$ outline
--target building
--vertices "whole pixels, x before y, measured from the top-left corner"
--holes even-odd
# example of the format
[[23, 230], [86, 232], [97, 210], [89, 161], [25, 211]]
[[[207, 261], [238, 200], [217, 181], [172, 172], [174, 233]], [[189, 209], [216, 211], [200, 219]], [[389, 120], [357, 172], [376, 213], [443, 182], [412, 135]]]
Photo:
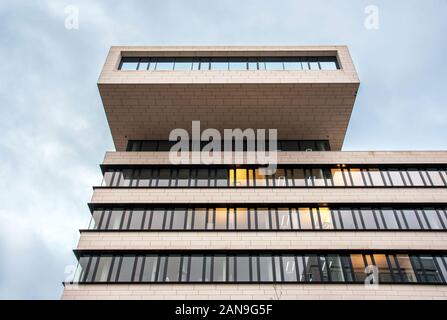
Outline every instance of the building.
[[[447, 152], [342, 152], [342, 146], [359, 85], [359, 80], [346, 46], [228, 47], [144, 47], [112, 47], [100, 75], [98, 86], [116, 149], [107, 153], [101, 166], [104, 177], [103, 185], [95, 187], [89, 207], [93, 216], [89, 228], [82, 231], [75, 253], [79, 262], [74, 281], [65, 284], [64, 299], [353, 299], [447, 299]], [[172, 164], [168, 153], [173, 143], [167, 140], [173, 128], [190, 129], [194, 120], [200, 120], [201, 129], [261, 128], [278, 130], [277, 171], [268, 177], [260, 174], [260, 165], [240, 155], [222, 164], [205, 164], [191, 152], [190, 164]], [[254, 151], [247, 147], [246, 155]]]

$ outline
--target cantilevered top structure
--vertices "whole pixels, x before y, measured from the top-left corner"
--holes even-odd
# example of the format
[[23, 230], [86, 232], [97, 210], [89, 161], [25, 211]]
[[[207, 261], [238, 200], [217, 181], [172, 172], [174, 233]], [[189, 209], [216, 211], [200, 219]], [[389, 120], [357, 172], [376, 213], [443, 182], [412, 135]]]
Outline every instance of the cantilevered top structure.
[[202, 128], [214, 128], [220, 130], [227, 128], [249, 128], [278, 129], [278, 139], [317, 140], [329, 140], [332, 151], [341, 150], [359, 85], [359, 80], [349, 53], [347, 46], [131, 46], [114, 46], [110, 50], [98, 81], [98, 86], [117, 152], [125, 150], [128, 140], [167, 139], [172, 128], [190, 129], [192, 120], [200, 120]]

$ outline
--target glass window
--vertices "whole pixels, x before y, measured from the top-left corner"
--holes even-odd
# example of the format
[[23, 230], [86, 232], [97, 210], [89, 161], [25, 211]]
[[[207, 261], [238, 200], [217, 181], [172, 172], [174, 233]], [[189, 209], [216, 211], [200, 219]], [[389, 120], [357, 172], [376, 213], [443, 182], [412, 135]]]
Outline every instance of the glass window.
[[304, 257], [305, 265], [305, 276], [307, 281], [312, 282], [320, 282], [321, 280], [320, 266], [318, 260], [319, 259], [317, 255], [310, 255]]
[[97, 282], [107, 282], [108, 280], [108, 276], [109, 274], [112, 261], [112, 256], [101, 256], [103, 257], [99, 257], [99, 259], [96, 273], [94, 281]]
[[303, 169], [292, 169], [287, 171], [292, 174], [289, 176], [288, 177], [289, 181], [288, 181], [290, 186], [306, 186], [306, 182], [305, 178], [304, 171]]
[[276, 71], [280, 70], [284, 70], [283, 63], [284, 62], [274, 61], [266, 61], [265, 64], [265, 69], [267, 70]]
[[360, 210], [362, 217], [364, 223], [365, 229], [377, 229], [377, 227], [375, 219], [373, 210], [364, 208]]
[[287, 208], [281, 208], [277, 209], [279, 225], [279, 229], [291, 229], [291, 225], [289, 209]]
[[334, 229], [334, 224], [333, 224], [331, 212], [329, 208], [325, 207], [321, 207], [317, 210], [319, 210], [320, 217], [322, 226], [320, 227], [323, 229]]
[[164, 280], [167, 282], [174, 282], [179, 281], [180, 260], [180, 256], [176, 255], [172, 255], [167, 257], [167, 266], [165, 278]]
[[424, 186], [424, 181], [421, 175], [419, 170], [415, 169], [409, 169], [407, 172], [410, 177], [411, 181], [413, 186]]
[[218, 230], [225, 229], [226, 229], [227, 225], [227, 209], [225, 208], [216, 208], [215, 211], [215, 229], [220, 229]]
[[112, 186], [112, 181], [114, 173], [114, 171], [106, 171], [104, 174], [103, 180], [102, 182], [102, 186]]
[[258, 208], [256, 209], [257, 213], [257, 228], [260, 229], [270, 229], [270, 217], [269, 210], [266, 208]]
[[396, 219], [396, 217], [394, 213], [394, 210], [390, 209], [381, 209], [382, 215], [385, 221], [386, 228], [389, 229], [399, 229], [399, 225]]
[[405, 254], [399, 254], [396, 256], [401, 272], [401, 274], [403, 278], [403, 282], [416, 282], [416, 278], [409, 256]]
[[362, 254], [352, 254], [350, 255], [353, 269], [356, 281], [359, 282], [364, 282], [365, 278], [366, 278], [365, 269], [365, 265]]
[[190, 170], [188, 169], [178, 169], [177, 174], [177, 186], [180, 187], [187, 187], [189, 182], [190, 172]]
[[297, 281], [297, 277], [296, 266], [295, 257], [291, 255], [286, 255], [288, 256], [282, 256], [282, 261], [284, 280], [286, 282], [295, 282]]
[[151, 61], [147, 58], [142, 58], [140, 61], [139, 65], [138, 66], [138, 70], [148, 70], [150, 62]]
[[140, 58], [123, 58], [122, 61], [120, 70], [126, 71], [130, 71], [137, 70], [139, 59]]
[[130, 216], [131, 219], [129, 229], [134, 230], [138, 230], [142, 228], [143, 219], [144, 215], [144, 210], [133, 210]]
[[197, 169], [197, 175], [196, 186], [199, 187], [207, 187], [208, 185], [208, 169]]
[[307, 208], [299, 208], [298, 210], [301, 229], [313, 229], [313, 227], [311, 215], [311, 209]]
[[424, 209], [425, 216], [427, 217], [428, 222], [431, 229], [443, 229], [442, 222], [439, 218], [439, 216], [436, 210], [432, 209]]
[[247, 63], [244, 61], [231, 61], [229, 64], [229, 70], [247, 70]]
[[339, 255], [329, 255], [326, 257], [326, 261], [328, 265], [327, 267], [329, 271], [330, 275], [330, 278], [332, 282], [342, 282], [345, 280], [344, 277], [342, 266]]
[[258, 70], [258, 66], [257, 62], [248, 62], [248, 70]]
[[237, 279], [237, 281], [250, 281], [250, 260], [249, 256], [245, 256], [239, 255], [238, 254], [236, 263], [237, 269], [236, 273]]
[[259, 274], [260, 281], [274, 281], [273, 276], [273, 272], [272, 257], [269, 255], [260, 255], [259, 258], [259, 262], [260, 276]]
[[135, 256], [123, 256], [121, 260], [121, 264], [118, 277], [118, 282], [130, 282], [132, 279], [132, 274], [135, 260]]
[[244, 230], [248, 229], [248, 213], [247, 208], [237, 208], [236, 211], [236, 223], [237, 229], [244, 229]]
[[174, 68], [174, 62], [169, 60], [163, 60], [161, 59], [157, 61], [155, 69], [158, 71], [172, 71]]
[[114, 210], [111, 212], [110, 219], [108, 226], [108, 229], [120, 229], [122, 217], [123, 215], [123, 210]]
[[216, 255], [214, 256], [213, 273], [213, 281], [226, 281], [226, 256], [224, 255]]
[[284, 141], [280, 141], [280, 145], [281, 151], [299, 151], [299, 148], [298, 141], [290, 140], [282, 140]]
[[162, 230], [164, 221], [165, 210], [161, 209], [154, 209], [152, 213], [152, 220], [151, 229], [156, 230]]
[[197, 208], [196, 210], [195, 208], [194, 223], [194, 229], [201, 230], [205, 229], [206, 223], [207, 209], [203, 208]]
[[353, 186], [365, 186], [365, 184], [363, 180], [362, 173], [361, 169], [354, 169], [352, 168], [349, 170], [350, 172], [353, 184]]
[[393, 184], [393, 186], [404, 186], [404, 182], [403, 181], [399, 170], [395, 169], [389, 169], [388, 172], [389, 175]]
[[379, 274], [379, 283], [382, 282], [393, 282], [393, 278], [387, 260], [386, 256], [383, 254], [375, 254], [373, 255], [375, 264], [377, 266]]
[[140, 172], [139, 180], [138, 182], [138, 186], [143, 187], [147, 187], [150, 185], [150, 181], [152, 173], [152, 170], [150, 169], [142, 169]]
[[256, 186], [266, 186], [266, 180], [267, 176], [261, 174], [260, 170], [259, 169], [255, 169], [255, 172]]
[[284, 64], [284, 70], [302, 70], [302, 67], [301, 62], [297, 61], [285, 61]]
[[341, 219], [343, 224], [343, 228], [346, 229], [356, 229], [356, 228], [353, 215], [351, 209], [340, 209], [339, 211]]
[[133, 170], [131, 169], [124, 169], [120, 174], [119, 186], [126, 187], [130, 186], [133, 175]]
[[320, 64], [321, 70], [337, 70], [337, 66], [335, 62], [333, 61], [320, 61]]
[[185, 224], [186, 210], [184, 209], [175, 209], [174, 211], [173, 209], [172, 222], [172, 229], [177, 230], [183, 229]]
[[192, 61], [187, 59], [176, 59], [174, 66], [174, 70], [179, 71], [187, 71], [192, 70]]
[[409, 229], [421, 229], [420, 222], [419, 224], [418, 218], [415, 211], [410, 209], [405, 209], [407, 210], [402, 210], [402, 214], [403, 214], [407, 223]]
[[169, 169], [160, 169], [159, 172], [158, 183], [158, 187], [168, 187], [170, 182], [171, 170]]
[[437, 268], [435, 263], [433, 257], [429, 256], [419, 256], [421, 265], [424, 270], [425, 274], [425, 281], [431, 283], [437, 283], [441, 282], [441, 277], [438, 269]]
[[190, 259], [190, 272], [189, 281], [193, 282], [195, 281], [199, 282], [203, 281], [203, 256], [193, 255], [192, 255]]
[[223, 187], [228, 186], [228, 169], [216, 169], [216, 186], [219, 187]]
[[345, 186], [344, 180], [343, 178], [343, 174], [341, 169], [331, 169], [332, 178], [334, 186]]
[[441, 177], [440, 173], [438, 170], [434, 169], [429, 169], [428, 168], [427, 173], [431, 181], [433, 186], [445, 186], [445, 184]]
[[99, 229], [100, 227], [101, 218], [103, 215], [103, 210], [94, 210], [92, 214], [92, 216], [88, 229]]
[[310, 70], [320, 70], [319, 64], [317, 60], [312, 58], [309, 59], [309, 64]]
[[373, 187], [374, 186], [383, 186], [385, 185], [382, 177], [381, 172], [379, 169], [368, 169], [368, 172], [372, 182]]
[[228, 61], [223, 60], [219, 59], [214, 59], [211, 63], [211, 70], [220, 70], [224, 71], [228, 70], [228, 65], [229, 65]]
[[325, 175], [324, 177], [323, 169], [311, 169], [311, 174], [315, 186], [325, 186]]
[[78, 263], [73, 280], [73, 282], [77, 283], [78, 282], [83, 282], [86, 277], [86, 273], [89, 261], [90, 261], [90, 257], [88, 256], [81, 256], [79, 259]]

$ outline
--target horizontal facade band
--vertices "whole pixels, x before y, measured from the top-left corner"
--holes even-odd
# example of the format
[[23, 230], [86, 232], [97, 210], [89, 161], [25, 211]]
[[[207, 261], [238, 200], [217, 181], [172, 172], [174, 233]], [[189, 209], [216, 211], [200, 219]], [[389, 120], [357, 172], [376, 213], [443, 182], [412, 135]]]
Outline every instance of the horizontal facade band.
[[[293, 152], [283, 151], [277, 153], [277, 158], [278, 164], [327, 165], [336, 165], [340, 164], [353, 165], [380, 165], [384, 164], [393, 165], [404, 165], [419, 164], [424, 165], [447, 164], [447, 151], [341, 151], [321, 152], [317, 151], [309, 152]], [[104, 157], [103, 165], [162, 165], [170, 165], [169, 152], [112, 152], [108, 151]], [[254, 157], [248, 157], [248, 152], [240, 154], [235, 154], [230, 158], [223, 158], [225, 164], [250, 164], [249, 159], [254, 159]], [[209, 158], [205, 154], [201, 154], [200, 157], [192, 153], [185, 156], [193, 164], [200, 164]], [[230, 160], [228, 163], [226, 159]]]
[[409, 253], [350, 252], [306, 252], [302, 251], [283, 253], [278, 252], [252, 251], [241, 253], [203, 251], [191, 253], [186, 251], [182, 253], [122, 253], [116, 252], [112, 254], [80, 252], [78, 257], [79, 263], [72, 283], [198, 283], [202, 282], [231, 283], [251, 282], [256, 283], [282, 282], [327, 283], [363, 283], [368, 285], [383, 283], [436, 284], [447, 285], [447, 251], [429, 254], [413, 252]]
[[311, 284], [297, 283], [278, 283], [262, 284], [252, 283], [238, 284], [232, 283], [218, 284], [212, 283], [190, 284], [186, 283], [178, 284], [141, 284], [137, 283], [129, 284], [71, 284], [65, 283], [62, 299], [139, 299], [152, 300], [156, 299], [181, 300], [285, 300], [312, 300], [325, 299], [344, 300], [348, 299], [359, 300], [373, 300], [377, 299], [392, 300], [436, 299], [441, 300], [447, 299], [447, 286], [435, 285], [389, 284], [381, 284], [373, 290], [369, 287], [362, 284], [327, 284], [315, 283]]
[[196, 230], [234, 230], [245, 231], [268, 230], [388, 230], [447, 230], [447, 207], [425, 207], [420, 208], [408, 206], [400, 208], [384, 207], [339, 207], [317, 206], [310, 207], [281, 205], [277, 207], [272, 206], [268, 207], [234, 207], [230, 206], [220, 207], [192, 207], [188, 208], [151, 206], [130, 208], [123, 207], [105, 208], [98, 207], [93, 211], [89, 229], [96, 230], [173, 231]]
[[102, 166], [104, 178], [101, 186], [108, 187], [173, 187], [192, 188], [201, 187], [205, 188], [244, 187], [256, 188], [261, 187], [287, 188], [320, 187], [447, 187], [447, 166], [440, 166], [392, 167], [385, 166], [365, 167], [320, 166], [314, 167], [293, 166], [284, 165], [276, 167], [273, 174], [266, 175], [261, 167], [239, 166], [235, 167], [209, 166], [172, 166], [136, 166], [113, 168]]
[[424, 203], [428, 205], [442, 204], [447, 202], [447, 188], [397, 188], [257, 188], [229, 188], [225, 189], [219, 188], [95, 188], [91, 200], [91, 204], [110, 204], [133, 203], [137, 204], [160, 203], [222, 203], [244, 203], [258, 206], [273, 203], [329, 203], [333, 204], [342, 203], [350, 203], [354, 205], [358, 203]]
[[200, 250], [204, 247], [215, 250], [353, 250], [425, 250], [429, 248], [435, 250], [447, 250], [447, 233], [440, 231], [366, 231], [343, 231], [319, 230], [293, 231], [281, 230], [261, 231], [257, 230], [245, 231], [174, 231], [170, 232], [162, 231], [115, 231], [81, 230], [81, 234], [77, 249], [82, 250], [194, 250]]

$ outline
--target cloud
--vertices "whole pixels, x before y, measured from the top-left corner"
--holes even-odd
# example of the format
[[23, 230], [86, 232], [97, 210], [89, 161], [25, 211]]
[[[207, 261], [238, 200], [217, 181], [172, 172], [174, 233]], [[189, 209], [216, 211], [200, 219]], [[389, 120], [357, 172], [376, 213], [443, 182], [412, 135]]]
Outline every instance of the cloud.
[[[0, 202], [0, 298], [60, 298], [65, 267], [75, 262], [72, 252], [78, 241], [78, 229], [87, 227], [90, 216], [86, 205], [92, 194], [91, 186], [99, 184], [101, 179], [99, 165], [106, 150], [114, 149], [97, 89], [96, 81], [110, 45], [203, 44], [347, 44], [359, 72], [361, 86], [344, 146], [346, 150], [447, 149], [447, 110], [444, 106], [447, 96], [445, 88], [447, 43], [443, 41], [447, 23], [445, 17], [447, 1], [375, 1], [380, 13], [380, 29], [375, 31], [364, 29], [365, 9], [370, 1], [223, 1], [211, 3], [207, 1], [19, 1], [5, 0], [0, 3], [0, 78], [0, 124], [2, 134], [0, 138]], [[79, 6], [80, 30], [66, 30], [64, 24], [66, 4]]]

